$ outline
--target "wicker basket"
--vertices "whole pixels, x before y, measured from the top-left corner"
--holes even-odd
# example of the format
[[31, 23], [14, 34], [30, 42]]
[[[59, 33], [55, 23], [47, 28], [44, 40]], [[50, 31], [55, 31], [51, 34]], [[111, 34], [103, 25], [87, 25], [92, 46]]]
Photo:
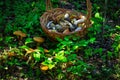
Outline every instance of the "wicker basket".
[[[91, 17], [91, 5], [90, 0], [86, 0], [87, 4], [86, 2], [87, 6], [87, 12], [88, 12], [86, 16], [87, 20], [86, 18], [85, 24], [82, 29], [83, 30], [78, 31], [74, 32], [76, 31], [73, 31], [68, 34], [66, 34], [58, 32], [52, 32], [48, 31], [47, 27], [46, 29], [46, 23], [47, 25], [48, 21], [52, 20], [55, 21], [57, 16], [63, 14], [67, 13], [65, 12], [71, 12], [69, 13], [74, 14], [78, 16], [83, 15], [82, 13], [74, 11], [67, 9], [59, 8], [55, 8], [53, 9], [51, 8], [51, 4], [49, 4], [48, 0], [47, 1], [47, 10], [40, 18], [40, 20], [41, 26], [44, 32], [51, 38], [55, 40], [57, 38], [55, 37], [63, 38], [67, 35], [73, 35], [82, 37], [86, 34], [87, 30], [87, 27], [88, 29], [91, 25], [90, 19]], [[49, 8], [50, 8], [52, 9], [49, 9], [48, 8], [49, 5]]]

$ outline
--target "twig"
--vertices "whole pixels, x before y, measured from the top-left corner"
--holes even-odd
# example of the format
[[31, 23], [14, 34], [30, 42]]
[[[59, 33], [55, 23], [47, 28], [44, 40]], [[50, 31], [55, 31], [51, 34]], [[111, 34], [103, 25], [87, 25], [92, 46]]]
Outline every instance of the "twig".
[[46, 0], [46, 10], [51, 10], [52, 8], [52, 4], [50, 0]]
[[105, 26], [107, 21], [106, 19], [107, 17], [106, 18], [107, 12], [107, 2], [109, 1], [105, 0], [105, 4], [104, 13], [104, 17], [103, 21], [102, 32], [101, 39], [102, 37], [102, 43], [104, 46], [104, 37], [103, 36], [105, 32], [104, 29]]

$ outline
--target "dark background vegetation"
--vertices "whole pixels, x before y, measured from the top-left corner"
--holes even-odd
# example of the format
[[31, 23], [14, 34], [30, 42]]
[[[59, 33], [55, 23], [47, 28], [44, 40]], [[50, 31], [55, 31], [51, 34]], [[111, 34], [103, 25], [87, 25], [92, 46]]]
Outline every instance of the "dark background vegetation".
[[[119, 66], [120, 60], [120, 0], [91, 0], [92, 4], [92, 14], [91, 21], [93, 22], [92, 26], [88, 30], [88, 32], [84, 38], [77, 37], [73, 37], [70, 40], [70, 36], [66, 36], [63, 40], [59, 38], [57, 42], [55, 42], [50, 40], [47, 36], [42, 30], [40, 25], [40, 21], [39, 19], [46, 10], [45, 1], [46, 0], [6, 0], [2, 1], [2, 0], [0, 2], [0, 80], [101, 80], [120, 80], [120, 64]], [[68, 1], [60, 0], [51, 0], [52, 4], [54, 8], [58, 7], [75, 10], [79, 12], [87, 13], [86, 12], [86, 1], [84, 0], [66, 0]], [[12, 33], [17, 30], [21, 30], [22, 32], [26, 33], [27, 37], [23, 38], [21, 41]], [[45, 41], [45, 42], [41, 44], [36, 48], [36, 42], [32, 38], [36, 36], [44, 37]], [[37, 49], [35, 50], [37, 51], [31, 53], [26, 56], [26, 50], [29, 50], [30, 48]], [[47, 70], [42, 70], [41, 68], [41, 64], [46, 66], [50, 68]], [[48, 50], [46, 53], [44, 49]]]

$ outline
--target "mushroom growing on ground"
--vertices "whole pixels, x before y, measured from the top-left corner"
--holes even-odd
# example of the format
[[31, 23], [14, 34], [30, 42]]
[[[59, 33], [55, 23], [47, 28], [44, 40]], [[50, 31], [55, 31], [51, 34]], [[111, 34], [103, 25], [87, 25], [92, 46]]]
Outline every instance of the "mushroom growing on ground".
[[48, 66], [44, 65], [43, 66], [41, 63], [40, 68], [42, 71], [46, 71], [50, 68]]
[[34, 37], [33, 39], [36, 43], [37, 41], [37, 47], [46, 40], [43, 39], [45, 38], [39, 37]]
[[26, 34], [19, 30], [17, 32], [16, 30], [13, 34], [17, 36], [19, 40], [22, 40], [23, 37], [26, 37]]

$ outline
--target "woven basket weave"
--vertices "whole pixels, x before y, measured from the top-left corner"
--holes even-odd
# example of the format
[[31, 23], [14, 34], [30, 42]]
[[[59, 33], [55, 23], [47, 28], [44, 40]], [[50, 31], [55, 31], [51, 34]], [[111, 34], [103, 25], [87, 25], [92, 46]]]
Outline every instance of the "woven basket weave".
[[[86, 18], [85, 24], [82, 28], [82, 30], [78, 31], [77, 32], [73, 31], [68, 34], [66, 34], [58, 32], [52, 32], [48, 31], [48, 29], [46, 27], [47, 23], [52, 20], [55, 21], [56, 21], [57, 17], [58, 16], [62, 14], [66, 14], [64, 13], [68, 12], [72, 14], [74, 14], [78, 16], [83, 15], [82, 13], [74, 11], [67, 9], [60, 8], [48, 9], [47, 10], [40, 18], [40, 20], [41, 26], [44, 32], [51, 38], [55, 40], [57, 38], [55, 37], [63, 38], [67, 35], [73, 35], [82, 37], [86, 34], [87, 30], [87, 28], [89, 28], [91, 24], [90, 20], [91, 14], [91, 4], [89, 0], [86, 0], [87, 4], [87, 12], [88, 12], [86, 16], [87, 20]], [[48, 2], [47, 5], [49, 5]]]

